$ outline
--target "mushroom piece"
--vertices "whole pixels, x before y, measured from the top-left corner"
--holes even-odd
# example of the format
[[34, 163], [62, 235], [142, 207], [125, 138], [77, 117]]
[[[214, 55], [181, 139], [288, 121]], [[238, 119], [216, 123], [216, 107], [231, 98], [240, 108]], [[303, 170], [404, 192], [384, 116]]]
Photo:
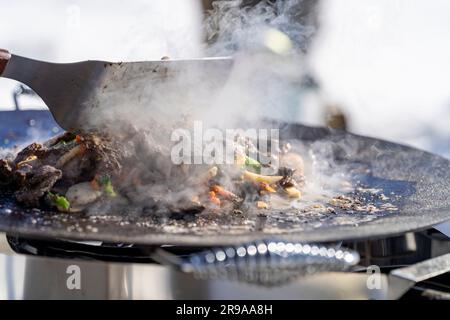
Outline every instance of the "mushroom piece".
[[102, 191], [93, 189], [90, 182], [83, 182], [78, 184], [71, 186], [68, 190], [65, 196], [70, 203], [70, 212], [77, 212], [81, 211], [85, 208], [90, 204], [94, 202], [102, 196]]

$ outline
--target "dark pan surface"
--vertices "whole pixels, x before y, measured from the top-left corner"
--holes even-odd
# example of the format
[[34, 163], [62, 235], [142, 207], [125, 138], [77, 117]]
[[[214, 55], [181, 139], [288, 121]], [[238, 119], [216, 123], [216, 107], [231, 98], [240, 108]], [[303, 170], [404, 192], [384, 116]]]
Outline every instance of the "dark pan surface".
[[[345, 193], [349, 198], [360, 200], [363, 210], [344, 210], [337, 206], [325, 206], [334, 210], [304, 210], [266, 211], [262, 214], [217, 214], [205, 213], [195, 216], [157, 216], [140, 212], [116, 213], [105, 215], [67, 214], [55, 212], [45, 212], [34, 209], [23, 209], [14, 202], [10, 194], [0, 192], [0, 230], [15, 235], [44, 238], [63, 238], [77, 240], [94, 240], [125, 243], [160, 244], [217, 245], [272, 238], [311, 242], [319, 242], [378, 237], [397, 234], [409, 231], [423, 229], [450, 219], [450, 160], [416, 149], [380, 140], [327, 129], [285, 124], [280, 126], [282, 139], [297, 139], [307, 147], [326, 148], [331, 156], [333, 165], [345, 170], [352, 179], [352, 190]], [[376, 212], [366, 209], [367, 205], [377, 208]], [[369, 189], [378, 189], [373, 192]]]

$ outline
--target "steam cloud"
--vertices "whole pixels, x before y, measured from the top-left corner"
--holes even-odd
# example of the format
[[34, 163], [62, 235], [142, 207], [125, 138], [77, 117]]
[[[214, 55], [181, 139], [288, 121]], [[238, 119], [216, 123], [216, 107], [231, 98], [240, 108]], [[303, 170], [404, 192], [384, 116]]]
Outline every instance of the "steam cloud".
[[263, 50], [267, 48], [267, 32], [270, 30], [277, 30], [288, 36], [293, 45], [291, 50], [284, 52], [285, 54], [298, 51], [305, 51], [312, 35], [314, 34], [315, 28], [311, 23], [311, 19], [306, 18], [302, 18], [302, 14], [305, 10], [305, 5], [311, 6], [311, 1], [296, 0], [292, 0], [272, 2], [267, 0], [259, 2], [252, 6], [245, 6], [250, 1], [236, 0], [231, 1], [216, 1], [212, 3], [213, 8], [209, 13], [206, 19], [205, 26], [205, 30], [207, 41], [212, 44], [205, 51], [211, 56], [216, 56], [231, 55], [237, 52], [251, 52]]
[[[291, 112], [297, 107], [300, 82], [304, 73], [304, 52], [315, 30], [313, 26], [304, 24], [307, 19], [301, 19], [302, 5], [309, 1], [293, 0], [272, 2], [263, 1], [249, 7], [244, 0], [235, 1], [215, 1], [205, 20], [204, 27], [205, 36], [209, 44], [204, 49], [205, 55], [214, 57], [233, 56], [233, 66], [212, 62], [182, 64], [168, 61], [166, 70], [160, 70], [150, 82], [147, 77], [135, 83], [126, 94], [113, 87], [109, 87], [100, 101], [93, 101], [93, 104], [107, 104], [103, 112], [95, 108], [88, 118], [94, 128], [105, 125], [115, 129], [122, 124], [129, 123], [142, 128], [150, 128], [154, 123], [163, 124], [169, 131], [181, 125], [186, 127], [195, 120], [203, 121], [205, 127], [232, 128], [244, 121], [256, 128], [262, 118], [274, 118], [288, 119]], [[142, 101], [139, 94], [143, 92], [143, 97], [151, 97], [146, 101]], [[140, 103], [128, 100], [129, 96], [135, 97]], [[126, 72], [140, 73], [137, 68]]]
[[[302, 14], [304, 3], [311, 5], [310, 1], [294, 0], [272, 2], [262, 1], [249, 7], [246, 1], [215, 1], [205, 20], [204, 29], [207, 44], [204, 50], [207, 56], [214, 57], [232, 56], [232, 63], [211, 60], [203, 63], [190, 62], [186, 64], [175, 61], [167, 61], [167, 68], [158, 71], [151, 82], [146, 78], [136, 81], [127, 94], [110, 86], [102, 100], [93, 103], [109, 103], [104, 113], [97, 110], [88, 116], [90, 123], [94, 128], [103, 127], [116, 132], [131, 126], [148, 132], [144, 145], [152, 145], [152, 149], [163, 154], [167, 161], [155, 161], [156, 169], [163, 173], [161, 179], [144, 192], [147, 193], [159, 192], [166, 186], [183, 185], [185, 181], [173, 182], [178, 178], [172, 174], [169, 146], [174, 144], [170, 140], [171, 134], [176, 128], [191, 129], [195, 121], [201, 121], [204, 129], [213, 128], [225, 129], [234, 128], [264, 128], [269, 129], [263, 120], [269, 118], [287, 120], [298, 105], [298, 94], [305, 68], [304, 54], [315, 29]], [[183, 198], [190, 198], [196, 194], [188, 188], [183, 188], [171, 194], [174, 201]], [[137, 95], [141, 92], [145, 92], [146, 102]], [[129, 94], [138, 98], [131, 101], [126, 98]], [[140, 72], [132, 69], [126, 72]]]
[[[154, 184], [143, 187], [140, 193], [134, 195], [138, 201], [149, 198], [153, 194], [163, 194], [175, 202], [196, 195], [195, 190], [181, 187], [185, 181], [179, 181], [170, 161], [171, 134], [176, 128], [190, 129], [195, 121], [201, 121], [205, 129], [212, 127], [223, 129], [244, 127], [249, 128], [259, 128], [267, 126], [263, 120], [269, 118], [286, 120], [298, 103], [298, 94], [305, 68], [304, 53], [316, 29], [301, 15], [304, 2], [310, 5], [310, 1], [292, 0], [272, 2], [262, 1], [253, 6], [246, 6], [244, 0], [232, 1], [215, 1], [205, 21], [204, 30], [208, 44], [204, 51], [209, 57], [233, 56], [233, 63], [211, 60], [206, 64], [199, 62], [180, 63], [168, 61], [166, 68], [155, 73], [153, 81], [143, 78], [137, 81], [124, 93], [122, 88], [115, 88], [113, 84], [109, 86], [99, 101], [90, 101], [94, 104], [109, 104], [103, 110], [95, 109], [87, 116], [90, 125], [98, 130], [106, 130], [118, 135], [132, 127], [138, 131], [146, 131], [135, 143], [142, 149], [149, 148], [149, 153], [157, 153], [155, 157], [141, 160], [154, 166], [149, 170], [156, 172]], [[341, 181], [339, 178], [317, 179], [319, 173], [314, 171], [316, 183], [306, 184], [311, 193], [330, 196], [329, 192], [323, 189], [323, 181], [327, 180], [333, 190]], [[299, 142], [292, 147], [306, 156], [308, 151]], [[307, 159], [306, 167], [315, 165], [315, 159]], [[167, 187], [176, 192], [165, 194]], [[139, 69], [126, 71], [139, 74]], [[142, 92], [146, 100], [139, 99]], [[130, 101], [127, 96], [136, 97]], [[142, 167], [142, 163], [135, 166]]]

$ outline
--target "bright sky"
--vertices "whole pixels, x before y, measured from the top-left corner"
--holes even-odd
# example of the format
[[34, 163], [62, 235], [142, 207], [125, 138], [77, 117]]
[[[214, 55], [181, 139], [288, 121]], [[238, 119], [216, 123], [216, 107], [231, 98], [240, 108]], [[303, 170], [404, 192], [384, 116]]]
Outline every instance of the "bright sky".
[[[438, 150], [450, 157], [450, 2], [445, 0], [324, 0], [323, 21], [321, 35], [317, 40], [312, 61], [321, 83], [330, 100], [340, 102], [351, 117], [351, 129], [356, 132], [409, 143], [428, 149], [445, 148], [445, 152]], [[436, 142], [441, 146], [433, 146]]]
[[[200, 48], [201, 34], [200, 2], [196, 0], [132, 0], [125, 3], [121, 1], [84, 0], [42, 0], [38, 2], [31, 0], [0, 0], [0, 46], [16, 54], [54, 62], [70, 62], [95, 59], [112, 61], [157, 60], [164, 56], [189, 58], [202, 56]], [[13, 105], [11, 91], [15, 86], [15, 82], [5, 79], [0, 79], [0, 108]], [[23, 101], [28, 105], [36, 105], [35, 101]]]
[[[328, 100], [342, 105], [350, 119], [350, 129], [359, 133], [407, 143], [450, 156], [450, 121], [450, 0], [323, 0], [321, 30], [311, 54], [311, 62]], [[0, 0], [0, 32], [1, 46], [15, 53], [46, 60], [64, 62], [88, 59], [125, 60], [158, 59], [165, 55], [188, 58], [201, 56], [200, 44], [201, 40], [200, 27], [199, 2], [195, 0], [135, 0], [126, 3], [109, 1], [105, 10], [105, 1], [97, 0], [86, 1], [76, 0], [41, 0], [37, 10], [36, 1], [27, 0]], [[15, 84], [11, 81], [0, 78], [0, 107], [12, 106], [11, 91]]]

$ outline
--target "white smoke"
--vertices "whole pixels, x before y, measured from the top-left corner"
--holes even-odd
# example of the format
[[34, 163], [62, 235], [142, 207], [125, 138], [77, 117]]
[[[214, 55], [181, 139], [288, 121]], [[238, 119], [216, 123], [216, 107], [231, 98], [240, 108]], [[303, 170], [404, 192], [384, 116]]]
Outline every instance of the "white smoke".
[[[197, 68], [194, 62], [185, 64], [164, 64], [169, 66], [152, 78], [143, 78], [128, 88], [115, 91], [109, 86], [107, 96], [96, 102], [105, 105], [102, 111], [96, 109], [89, 116], [92, 125], [97, 127], [105, 123], [117, 129], [119, 121], [147, 128], [155, 121], [170, 128], [183, 122], [189, 127], [189, 121], [200, 120], [207, 126], [216, 126], [224, 128], [232, 128], [244, 121], [256, 128], [262, 118], [272, 118], [285, 119], [298, 108], [300, 84], [305, 71], [305, 60], [303, 52], [315, 30], [313, 25], [304, 25], [299, 16], [302, 10], [303, 0], [290, 0], [277, 2], [262, 1], [253, 6], [247, 6], [241, 1], [213, 1], [213, 9], [208, 14], [204, 24], [205, 35], [209, 43], [203, 51], [210, 56], [233, 56], [233, 67], [224, 66], [222, 71], [213, 63], [206, 61]], [[143, 97], [137, 102], [126, 100], [130, 97]], [[133, 69], [128, 72], [140, 72]]]
[[[307, 1], [298, 0], [276, 1], [260, 1], [253, 5], [244, 5], [247, 3], [241, 0], [223, 1], [218, 0], [212, 3], [213, 8], [208, 14], [205, 25], [205, 31], [208, 42], [213, 44], [206, 49], [207, 54], [213, 56], [230, 55], [238, 52], [247, 51], [261, 51], [259, 50], [270, 48], [270, 30], [276, 30], [286, 35], [292, 45], [285, 48], [284, 54], [306, 49], [309, 42], [310, 38], [314, 33], [315, 27], [311, 25], [305, 25], [299, 17], [305, 9], [301, 6]], [[276, 38], [272, 40], [275, 42], [281, 40]]]

